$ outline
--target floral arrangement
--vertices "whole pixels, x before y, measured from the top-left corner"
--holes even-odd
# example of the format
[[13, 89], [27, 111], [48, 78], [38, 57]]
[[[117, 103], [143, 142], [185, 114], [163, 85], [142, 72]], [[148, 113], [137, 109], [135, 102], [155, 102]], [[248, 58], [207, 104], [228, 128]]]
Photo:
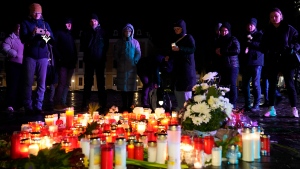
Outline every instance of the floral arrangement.
[[217, 86], [216, 81], [217, 77], [217, 72], [210, 72], [202, 78], [202, 83], [198, 84], [193, 87], [193, 97], [185, 102], [184, 108], [180, 112], [182, 122], [182, 126], [184, 130], [196, 130], [204, 132], [210, 131], [214, 131], [220, 128], [227, 120], [231, 118], [233, 106], [225, 96], [226, 93], [229, 92], [229, 88]]

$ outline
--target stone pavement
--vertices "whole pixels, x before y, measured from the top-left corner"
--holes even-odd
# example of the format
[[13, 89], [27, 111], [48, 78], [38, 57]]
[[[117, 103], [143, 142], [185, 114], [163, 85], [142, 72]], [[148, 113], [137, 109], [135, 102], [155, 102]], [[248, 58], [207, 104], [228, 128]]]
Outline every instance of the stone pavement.
[[[258, 113], [247, 112], [243, 112], [253, 120], [258, 122], [259, 126], [263, 128], [265, 134], [270, 135], [271, 141], [271, 156], [262, 156], [261, 159], [254, 162], [248, 162], [240, 161], [238, 165], [228, 165], [223, 162], [222, 167], [207, 167], [205, 168], [252, 169], [300, 169], [300, 127], [299, 118], [294, 118], [292, 115], [288, 100], [283, 90], [284, 98], [278, 106], [276, 106], [277, 116], [268, 118], [262, 116], [267, 109], [268, 108], [262, 108]], [[5, 92], [0, 91], [0, 134], [6, 133], [10, 134], [14, 131], [19, 131], [22, 124], [32, 121], [44, 120], [44, 115], [27, 115], [22, 111], [16, 112], [13, 117], [8, 117], [5, 112], [4, 101]], [[74, 107], [76, 113], [81, 113], [80, 109], [82, 93], [80, 90], [75, 92], [69, 92], [68, 97], [68, 105]], [[119, 92], [115, 91], [108, 91], [108, 106], [115, 105], [121, 107], [121, 96]], [[50, 110], [50, 104], [48, 100], [49, 92], [45, 92], [45, 101], [44, 106], [45, 114], [52, 114], [56, 112]], [[244, 103], [242, 96], [240, 94], [238, 101], [238, 107], [242, 107]], [[139, 105], [140, 101], [140, 94], [138, 91], [135, 96], [136, 103]], [[97, 96], [95, 92], [92, 95], [91, 101], [97, 101]], [[299, 98], [297, 107], [300, 109], [300, 98]], [[176, 102], [173, 95], [173, 106], [175, 106]]]

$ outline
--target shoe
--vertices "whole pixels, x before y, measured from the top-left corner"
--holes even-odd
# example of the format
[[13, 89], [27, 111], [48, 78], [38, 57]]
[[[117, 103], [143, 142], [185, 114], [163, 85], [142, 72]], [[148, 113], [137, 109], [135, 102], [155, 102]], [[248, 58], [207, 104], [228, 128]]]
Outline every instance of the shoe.
[[268, 110], [264, 115], [266, 117], [271, 117], [269, 116], [274, 117], [276, 116], [276, 111], [274, 107], [275, 106], [270, 106]]
[[54, 105], [54, 110], [57, 111], [63, 111], [67, 109], [69, 107], [66, 105], [57, 104], [59, 105]]
[[7, 112], [11, 113], [15, 112], [14, 111], [13, 107], [8, 107], [7, 110]]
[[298, 118], [299, 117], [297, 108], [295, 107], [292, 108], [292, 114], [293, 112], [294, 117]]
[[251, 112], [256, 112], [260, 110], [259, 106], [257, 105], [258, 106], [254, 106], [251, 108]]

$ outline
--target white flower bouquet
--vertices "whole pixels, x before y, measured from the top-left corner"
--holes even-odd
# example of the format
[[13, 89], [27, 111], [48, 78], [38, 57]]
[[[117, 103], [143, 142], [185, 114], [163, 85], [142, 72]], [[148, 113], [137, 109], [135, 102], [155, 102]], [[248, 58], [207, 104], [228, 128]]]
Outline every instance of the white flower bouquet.
[[225, 96], [226, 93], [229, 92], [229, 88], [217, 86], [216, 82], [215, 84], [217, 73], [215, 72], [210, 72], [202, 78], [202, 83], [198, 84], [193, 87], [193, 97], [185, 102], [184, 108], [180, 112], [182, 122], [182, 126], [184, 130], [196, 130], [205, 132], [208, 131], [213, 131], [219, 129], [227, 120], [231, 118], [233, 106]]

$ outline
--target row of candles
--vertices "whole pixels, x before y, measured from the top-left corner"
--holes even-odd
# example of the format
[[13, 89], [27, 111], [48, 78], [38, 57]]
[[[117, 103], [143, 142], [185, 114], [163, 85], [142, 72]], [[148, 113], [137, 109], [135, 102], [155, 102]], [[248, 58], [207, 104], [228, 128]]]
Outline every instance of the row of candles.
[[[222, 151], [221, 147], [215, 147], [213, 136], [197, 137], [192, 138], [189, 136], [181, 135], [181, 129], [178, 123], [177, 113], [173, 111], [171, 116], [159, 109], [154, 113], [146, 113], [140, 108], [133, 113], [123, 112], [125, 113], [109, 113], [103, 118], [95, 111], [92, 116], [89, 114], [80, 114], [74, 115], [74, 111], [71, 107], [63, 114], [61, 114], [59, 119], [57, 115], [45, 116], [45, 122], [32, 122], [22, 125], [21, 131], [15, 132], [12, 137], [12, 158], [27, 158], [29, 153], [36, 155], [39, 150], [45, 148], [50, 148], [53, 143], [61, 142], [62, 146], [66, 151], [70, 151], [74, 148], [81, 147], [85, 155], [91, 163], [91, 157], [97, 157], [90, 154], [93, 152], [101, 152], [102, 147], [106, 150], [112, 150], [115, 155], [115, 160], [121, 156], [116, 152], [120, 152], [120, 147], [116, 149], [116, 144], [120, 146], [124, 143], [126, 148], [125, 162], [127, 158], [143, 160], [143, 153], [139, 153], [139, 150], [147, 148], [148, 152], [148, 161], [160, 163], [164, 164], [167, 159], [169, 164], [176, 166], [180, 164], [182, 160], [191, 165], [194, 164], [194, 168], [200, 168], [204, 166], [204, 154], [212, 156], [212, 164], [217, 166], [221, 164], [221, 157]], [[250, 130], [245, 128], [242, 133], [243, 149], [242, 159], [246, 161], [252, 161], [258, 158], [257, 152], [258, 146], [256, 134], [260, 132], [258, 127]], [[94, 121], [100, 124], [98, 129], [93, 131], [93, 134], [87, 138], [78, 140], [78, 135], [84, 132], [87, 124]], [[95, 143], [100, 143], [97, 151], [94, 148]], [[264, 148], [268, 146], [262, 146], [266, 152], [270, 150]], [[55, 124], [60, 120], [59, 126]], [[171, 133], [177, 130], [177, 134]], [[177, 141], [173, 141], [175, 136]], [[173, 158], [171, 154], [176, 154]], [[103, 158], [108, 157], [106, 154]], [[167, 151], [173, 151], [168, 153]]]

